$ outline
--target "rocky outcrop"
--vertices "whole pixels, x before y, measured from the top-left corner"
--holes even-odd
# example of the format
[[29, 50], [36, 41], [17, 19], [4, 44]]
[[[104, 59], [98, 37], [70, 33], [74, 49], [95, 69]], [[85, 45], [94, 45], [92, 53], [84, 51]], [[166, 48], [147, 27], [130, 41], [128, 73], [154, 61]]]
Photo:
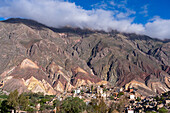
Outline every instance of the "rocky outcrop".
[[30, 68], [39, 69], [39, 68], [35, 63], [28, 59], [24, 59], [26, 60], [23, 60], [20, 66], [21, 69], [28, 68]]
[[156, 92], [155, 92], [150, 88], [145, 85], [145, 83], [140, 82], [133, 80], [132, 81], [125, 85], [125, 89], [128, 90], [128, 88], [132, 88], [136, 89], [136, 91], [140, 93], [142, 95], [146, 96], [156, 94]]
[[[90, 85], [94, 84], [98, 81], [100, 81], [100, 79], [95, 76], [93, 75], [90, 76], [87, 72], [79, 67], [75, 69], [73, 73], [79, 75], [75, 77], [75, 78], [71, 80], [68, 76], [64, 74], [63, 69], [63, 68], [57, 65], [53, 62], [48, 65], [45, 72], [37, 66], [34, 62], [29, 59], [24, 59], [19, 66], [18, 66], [9, 73], [9, 71], [2, 74], [6, 76], [3, 77], [4, 86], [3, 89], [7, 91], [12, 91], [16, 89], [20, 92], [19, 93], [32, 91], [32, 92], [36, 93], [40, 92], [49, 95], [54, 95], [58, 92], [71, 91], [72, 88], [74, 88], [78, 87], [82, 85]], [[77, 74], [79, 73], [82, 73], [86, 75], [87, 76]], [[97, 78], [97, 81], [92, 79], [96, 79]], [[94, 78], [90, 77], [93, 76]], [[71, 81], [74, 80], [74, 82]]]

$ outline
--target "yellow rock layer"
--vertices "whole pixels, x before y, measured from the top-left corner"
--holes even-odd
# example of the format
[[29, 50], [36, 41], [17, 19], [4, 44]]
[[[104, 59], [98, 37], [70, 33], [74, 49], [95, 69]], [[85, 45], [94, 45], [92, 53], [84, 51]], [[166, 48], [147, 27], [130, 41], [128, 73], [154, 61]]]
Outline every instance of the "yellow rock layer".
[[64, 92], [64, 86], [63, 85], [59, 80], [58, 83], [56, 87], [55, 88], [57, 91]]
[[77, 74], [79, 72], [83, 73], [88, 74], [86, 71], [79, 67], [75, 70]]
[[30, 81], [25, 81], [29, 83], [27, 83], [28, 90], [33, 90], [38, 84], [42, 89], [43, 87], [43, 86], [36, 78], [32, 76], [29, 80]]
[[170, 77], [165, 77], [165, 83], [170, 89]]
[[39, 67], [32, 61], [28, 59], [27, 59], [23, 60], [23, 61], [20, 66], [20, 68], [24, 69], [25, 68], [32, 68], [39, 69]]
[[55, 95], [56, 93], [56, 91], [52, 88], [50, 84], [43, 79], [42, 81], [37, 80], [36, 78], [32, 76], [31, 78], [25, 81], [25, 85], [27, 86], [28, 90], [30, 90], [35, 93], [42, 92], [45, 94], [51, 95]]
[[125, 85], [125, 89], [127, 90], [127, 89], [132, 87], [135, 86], [140, 86], [146, 89], [150, 90], [152, 90], [143, 83], [133, 80], [132, 81]]
[[109, 82], [105, 81], [101, 81], [96, 83], [98, 85], [105, 85]]

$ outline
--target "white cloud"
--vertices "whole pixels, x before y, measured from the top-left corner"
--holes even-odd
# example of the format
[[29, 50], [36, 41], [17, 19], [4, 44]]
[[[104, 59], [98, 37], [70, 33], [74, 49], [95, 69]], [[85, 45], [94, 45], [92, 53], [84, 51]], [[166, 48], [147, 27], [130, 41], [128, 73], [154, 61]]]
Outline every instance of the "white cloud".
[[116, 19], [128, 19], [130, 15], [132, 15], [136, 14], [136, 12], [132, 10], [126, 8], [126, 12], [121, 12], [117, 13], [116, 17], [118, 18]]
[[104, 9], [108, 8], [108, 4], [104, 1], [101, 1], [95, 4], [91, 5], [91, 7], [98, 9]]
[[139, 13], [142, 14], [146, 17], [148, 16], [148, 4], [147, 4], [142, 7], [140, 8], [144, 11], [142, 11]]
[[114, 1], [110, 1], [110, 5], [113, 6], [115, 6], [116, 5]]
[[142, 34], [146, 34], [150, 36], [164, 38], [169, 38], [170, 35], [167, 28], [170, 20], [164, 20], [162, 19], [147, 23], [146, 25], [138, 24], [133, 23], [133, 21], [134, 17], [128, 17], [133, 14], [134, 16], [135, 12], [126, 8], [126, 12], [121, 12], [116, 10], [108, 11], [110, 10], [98, 9], [86, 10], [79, 6], [76, 6], [75, 3], [65, 2], [63, 1], [65, 0], [11, 0], [4, 0], [6, 1], [5, 5], [1, 5], [0, 8], [0, 17], [21, 17], [35, 20], [46, 25], [53, 27], [60, 27], [69, 25], [74, 27], [87, 28], [95, 29], [100, 30], [104, 30], [108, 31], [110, 29], [115, 29], [122, 32], [126, 32]]
[[170, 20], [160, 19], [161, 18], [157, 18], [152, 22], [148, 22], [145, 26], [145, 34], [151, 36], [152, 37], [164, 39], [167, 38], [165, 39], [170, 39]]

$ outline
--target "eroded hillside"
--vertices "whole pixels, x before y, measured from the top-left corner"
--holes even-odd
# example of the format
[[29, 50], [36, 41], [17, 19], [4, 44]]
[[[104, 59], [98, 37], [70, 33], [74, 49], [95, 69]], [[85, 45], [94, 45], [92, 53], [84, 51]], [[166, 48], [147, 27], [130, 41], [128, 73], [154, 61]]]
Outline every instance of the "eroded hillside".
[[166, 41], [166, 42], [151, 38], [146, 36], [140, 35], [120, 33], [115, 31], [107, 33], [102, 31], [83, 30], [76, 28], [71, 28], [67, 27], [58, 29], [47, 27], [31, 20], [15, 19], [10, 19], [0, 23], [0, 67], [1, 81], [4, 81], [4, 90], [10, 91], [17, 88], [21, 92], [30, 90], [34, 92], [39, 91], [48, 94], [56, 94], [58, 91], [63, 92], [66, 90], [70, 90], [81, 85], [90, 85], [107, 81], [113, 85], [132, 87], [135, 87], [141, 93], [144, 89], [148, 95], [149, 94], [161, 93], [169, 90], [170, 86], [170, 42]]

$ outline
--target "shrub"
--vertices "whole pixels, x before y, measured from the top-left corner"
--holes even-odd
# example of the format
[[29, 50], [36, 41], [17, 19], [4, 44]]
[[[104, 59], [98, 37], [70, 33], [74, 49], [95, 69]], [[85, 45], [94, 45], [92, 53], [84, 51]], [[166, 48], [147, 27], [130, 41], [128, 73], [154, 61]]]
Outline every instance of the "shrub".
[[8, 97], [8, 96], [4, 94], [5, 95], [0, 95], [0, 98], [5, 99], [9, 98]]
[[110, 99], [113, 100], [115, 98], [112, 96], [110, 96]]
[[118, 97], [118, 98], [123, 95], [124, 95], [124, 92], [119, 92]]
[[137, 97], [136, 101], [140, 101], [142, 99], [139, 97]]
[[168, 113], [168, 110], [165, 108], [163, 107], [159, 109], [158, 112], [161, 113]]

